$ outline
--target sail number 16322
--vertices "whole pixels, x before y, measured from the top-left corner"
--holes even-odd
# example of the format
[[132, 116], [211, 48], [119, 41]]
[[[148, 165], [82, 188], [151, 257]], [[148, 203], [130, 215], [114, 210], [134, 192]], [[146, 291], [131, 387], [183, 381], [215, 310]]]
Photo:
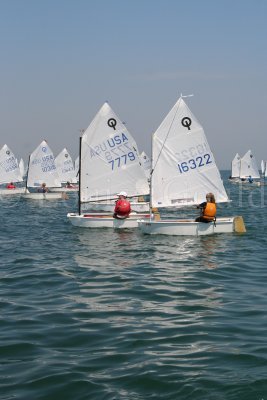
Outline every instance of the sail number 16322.
[[182, 173], [188, 172], [190, 169], [194, 169], [199, 168], [212, 163], [211, 157], [209, 153], [207, 153], [202, 156], [199, 156], [194, 159], [191, 159], [185, 162], [179, 163], [177, 165], [179, 172]]

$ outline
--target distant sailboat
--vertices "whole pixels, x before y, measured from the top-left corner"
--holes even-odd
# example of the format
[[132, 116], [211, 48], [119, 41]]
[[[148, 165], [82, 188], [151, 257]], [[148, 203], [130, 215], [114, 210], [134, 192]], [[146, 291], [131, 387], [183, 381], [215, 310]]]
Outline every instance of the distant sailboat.
[[238, 153], [237, 153], [232, 161], [231, 166], [231, 175], [229, 179], [231, 180], [238, 181], [240, 177], [240, 170], [241, 162], [241, 158]]
[[262, 160], [261, 163], [261, 172], [263, 177], [266, 177], [266, 161]]
[[[0, 185], [12, 183], [22, 182], [23, 178], [16, 158], [10, 148], [5, 144], [0, 151]], [[4, 188], [0, 189], [0, 195], [9, 195], [20, 194], [25, 192], [25, 188], [19, 187], [15, 187], [11, 189]]]
[[[23, 194], [26, 199], [44, 199], [48, 200], [59, 199], [63, 198], [66, 199], [65, 193], [59, 192], [53, 192], [41, 193], [37, 191], [44, 182], [47, 188], [53, 188], [57, 187], [60, 188], [61, 184], [58, 173], [56, 168], [55, 161], [53, 153], [45, 140], [40, 143], [40, 144], [31, 154], [29, 158], [28, 169], [26, 182], [27, 193]], [[33, 188], [36, 191], [32, 192]]]
[[[191, 206], [196, 205], [205, 201], [207, 193], [212, 192], [215, 196], [217, 203], [229, 201], [218, 169], [205, 135], [204, 130], [185, 103], [181, 96], [154, 134], [152, 140], [152, 162], [150, 195], [151, 207], [151, 221], [139, 220], [138, 225], [142, 233], [151, 234], [180, 235], [205, 235], [217, 233], [227, 233], [244, 229], [242, 218], [238, 217], [217, 218], [216, 223], [212, 222], [207, 223], [197, 222], [192, 219], [160, 219], [159, 214], [153, 214], [153, 209], [162, 207], [172, 209], [179, 207]], [[237, 229], [237, 225], [242, 226]]]
[[[123, 191], [127, 193], [129, 198], [148, 194], [149, 190], [148, 183], [140, 161], [137, 146], [134, 140], [122, 122], [106, 102], [101, 108], [87, 129], [83, 134], [80, 140], [80, 179], [79, 202], [79, 213], [69, 213], [68, 217], [73, 225], [87, 227], [97, 227], [128, 228], [137, 227], [137, 220], [141, 214], [131, 213], [128, 219], [117, 219], [113, 218], [113, 213], [115, 202], [118, 198], [118, 193]], [[97, 206], [103, 207], [102, 202], [104, 206], [108, 205], [111, 209], [111, 214], [99, 213], [81, 212], [82, 205], [89, 205], [90, 209]], [[144, 214], [140, 216], [147, 217], [150, 214]], [[131, 203], [132, 210], [134, 208], [133, 203]]]
[[65, 147], [58, 155], [55, 159], [55, 163], [58, 175], [59, 175], [59, 180], [63, 186], [60, 188], [51, 188], [51, 191], [63, 191], [67, 192], [78, 191], [78, 187], [77, 185], [73, 185], [72, 182], [77, 182], [75, 175], [75, 171], [73, 162], [71, 157], [69, 153]]
[[253, 179], [260, 179], [259, 169], [258, 168], [256, 160], [251, 151], [252, 150], [248, 150], [246, 154], [241, 158], [240, 169], [240, 179], [243, 180], [248, 180], [249, 176]]
[[26, 173], [24, 161], [21, 157], [19, 164], [19, 167], [22, 178], [23, 176], [24, 178]]
[[151, 161], [150, 159], [144, 151], [140, 154], [141, 161], [146, 175], [146, 176], [148, 180], [150, 179], [151, 165]]

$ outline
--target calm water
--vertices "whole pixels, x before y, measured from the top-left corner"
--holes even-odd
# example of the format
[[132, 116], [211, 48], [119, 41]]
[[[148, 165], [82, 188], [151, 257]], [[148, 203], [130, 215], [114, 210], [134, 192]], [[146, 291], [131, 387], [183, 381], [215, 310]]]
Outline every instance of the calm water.
[[50, 400], [111, 399], [237, 400], [267, 400], [267, 187], [241, 187], [224, 181], [233, 203], [219, 208], [219, 215], [243, 215], [248, 232], [244, 235], [232, 234], [196, 238], [186, 237], [142, 236], [138, 231], [86, 230], [74, 227], [67, 221], [66, 212], [76, 210], [76, 197], [73, 193], [68, 201], [42, 203], [22, 200], [0, 200], [1, 229], [0, 234], [1, 251], [0, 286], [1, 315], [0, 326], [0, 399]]

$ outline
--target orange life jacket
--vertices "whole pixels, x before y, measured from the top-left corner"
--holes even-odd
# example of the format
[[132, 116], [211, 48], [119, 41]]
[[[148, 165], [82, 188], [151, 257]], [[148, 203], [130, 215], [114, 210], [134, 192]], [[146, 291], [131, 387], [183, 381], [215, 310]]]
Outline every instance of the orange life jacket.
[[216, 204], [214, 203], [207, 202], [207, 204], [205, 208], [204, 209], [203, 213], [203, 217], [207, 219], [213, 221], [216, 215]]

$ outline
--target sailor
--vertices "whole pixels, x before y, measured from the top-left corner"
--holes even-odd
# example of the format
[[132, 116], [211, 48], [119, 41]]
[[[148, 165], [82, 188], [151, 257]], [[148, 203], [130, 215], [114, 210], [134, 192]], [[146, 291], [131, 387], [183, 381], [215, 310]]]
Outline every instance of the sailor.
[[253, 183], [253, 179], [251, 175], [249, 175], [248, 180], [249, 183]]
[[215, 198], [213, 194], [214, 193], [207, 193], [206, 198], [206, 202], [204, 202], [198, 205], [197, 208], [201, 209], [201, 216], [195, 219], [196, 222], [202, 222], [206, 223], [211, 222], [216, 220], [216, 205]]
[[46, 187], [46, 183], [42, 183], [41, 187], [39, 189], [38, 187], [38, 192], [41, 193], [47, 193], [48, 192], [48, 188]]
[[11, 182], [5, 187], [8, 189], [15, 189], [16, 187], [13, 182]]
[[119, 199], [116, 202], [116, 203], [113, 216], [114, 218], [123, 219], [128, 218], [131, 211], [131, 207], [130, 202], [126, 199], [127, 197], [127, 193], [122, 191], [118, 195]]

